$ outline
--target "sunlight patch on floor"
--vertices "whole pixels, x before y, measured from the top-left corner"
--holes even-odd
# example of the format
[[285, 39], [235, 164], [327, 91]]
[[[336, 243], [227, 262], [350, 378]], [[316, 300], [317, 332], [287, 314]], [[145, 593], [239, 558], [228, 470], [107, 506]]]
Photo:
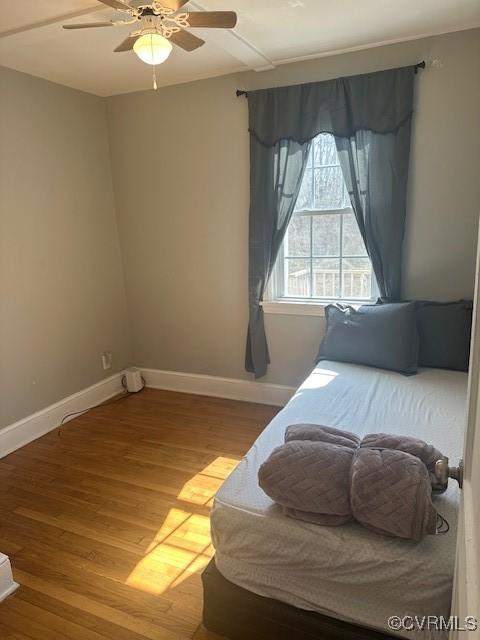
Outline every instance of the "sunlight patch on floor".
[[219, 456], [202, 470], [190, 479], [182, 488], [178, 495], [178, 499], [192, 504], [205, 505], [212, 499], [225, 479], [239, 463], [238, 459]]
[[193, 513], [179, 509], [171, 508], [161, 527], [150, 544], [147, 549], [147, 553], [164, 540], [171, 534], [190, 517]]
[[195, 505], [213, 505], [213, 497], [225, 478], [230, 474], [240, 461], [234, 458], [218, 457], [201, 471], [191, 478], [182, 488], [177, 498], [189, 504], [188, 510], [171, 508], [161, 527], [147, 547], [145, 555], [132, 571], [126, 581], [127, 585], [155, 595], [160, 595], [168, 589], [177, 586], [190, 576], [203, 570], [214, 554], [210, 536], [210, 521], [208, 516], [191, 512]]
[[237, 458], [217, 457], [214, 461], [204, 468], [201, 473], [210, 476], [220, 478], [223, 480], [235, 469], [238, 464], [240, 460]]
[[160, 595], [170, 588], [177, 586], [191, 575], [203, 570], [213, 555], [213, 550], [210, 544], [206, 546], [198, 553], [165, 542], [158, 545], [139, 562], [126, 581], [127, 585], [154, 595]]

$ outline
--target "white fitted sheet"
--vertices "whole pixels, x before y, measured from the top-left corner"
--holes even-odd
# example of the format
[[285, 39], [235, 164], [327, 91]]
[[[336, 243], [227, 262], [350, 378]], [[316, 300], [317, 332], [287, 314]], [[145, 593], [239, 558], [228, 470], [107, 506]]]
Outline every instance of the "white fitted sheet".
[[[279, 507], [258, 487], [257, 470], [275, 446], [283, 444], [285, 428], [290, 424], [308, 422], [341, 428], [363, 435], [373, 432], [389, 432], [415, 436], [430, 442], [457, 464], [462, 452], [466, 405], [467, 373], [423, 368], [416, 376], [406, 377], [400, 374], [357, 365], [323, 361], [306, 380], [283, 410], [274, 418], [217, 493], [211, 518], [212, 537], [216, 552], [216, 566], [226, 579], [257, 594], [286, 602], [295, 606], [388, 632], [387, 619], [393, 615], [449, 615], [454, 564], [457, 510], [459, 495], [458, 485], [451, 480], [447, 491], [435, 499], [436, 508], [450, 523], [450, 533], [440, 536], [428, 536], [418, 543], [375, 534], [355, 523], [337, 527], [327, 527], [302, 522], [284, 516]], [[445, 635], [425, 632], [397, 634], [424, 640]]]

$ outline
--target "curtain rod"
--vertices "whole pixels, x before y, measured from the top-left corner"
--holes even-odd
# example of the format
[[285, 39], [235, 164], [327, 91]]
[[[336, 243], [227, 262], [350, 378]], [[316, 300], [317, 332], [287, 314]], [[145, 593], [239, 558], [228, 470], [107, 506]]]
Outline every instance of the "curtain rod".
[[[415, 65], [415, 69], [414, 73], [417, 74], [419, 69], [425, 69], [427, 63], [423, 60]], [[248, 97], [248, 92], [245, 90], [236, 89], [236, 96], [238, 97], [243, 96]]]

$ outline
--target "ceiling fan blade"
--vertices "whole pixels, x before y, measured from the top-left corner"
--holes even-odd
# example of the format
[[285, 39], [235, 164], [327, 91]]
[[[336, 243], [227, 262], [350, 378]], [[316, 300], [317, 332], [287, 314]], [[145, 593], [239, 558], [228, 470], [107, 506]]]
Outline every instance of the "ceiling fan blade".
[[160, 3], [163, 7], [175, 10], [176, 11], [179, 9], [189, 1], [187, 0], [161, 0]]
[[205, 11], [203, 12], [189, 12], [187, 20], [191, 27], [222, 28], [231, 28], [235, 27], [237, 20], [237, 16], [235, 12], [231, 11]]
[[137, 40], [139, 36], [138, 35], [136, 36], [130, 36], [126, 38], [123, 42], [114, 49], [114, 52], [123, 52], [132, 50], [135, 42]]
[[75, 29], [79, 29], [99, 27], [107, 27], [114, 26], [112, 22], [98, 22], [94, 23], [71, 24], [63, 25], [63, 28], [68, 30]]
[[175, 44], [183, 49], [187, 51], [192, 51], [198, 48], [203, 45], [205, 41], [190, 33], [184, 30], [181, 30], [172, 34], [169, 39]]
[[128, 11], [132, 9], [127, 3], [123, 2], [120, 0], [99, 0], [99, 2], [101, 2], [106, 5], [114, 9], [121, 10], [126, 10]]

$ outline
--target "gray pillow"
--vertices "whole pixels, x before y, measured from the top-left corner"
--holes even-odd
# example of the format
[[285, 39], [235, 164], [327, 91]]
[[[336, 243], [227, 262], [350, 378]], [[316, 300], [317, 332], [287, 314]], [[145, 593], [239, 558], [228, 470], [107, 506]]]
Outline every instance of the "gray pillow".
[[326, 322], [326, 333], [321, 343], [317, 361], [323, 359], [361, 364], [395, 371], [408, 375], [417, 373], [418, 349], [418, 336], [416, 321], [415, 303], [391, 303], [393, 304], [365, 305], [358, 308], [336, 304], [329, 305], [325, 308]]
[[473, 305], [471, 301], [461, 300], [456, 302], [445, 303], [425, 301], [417, 301], [417, 324], [420, 342], [419, 357], [419, 366], [467, 371], [469, 363], [470, 339], [472, 320], [472, 311]]

